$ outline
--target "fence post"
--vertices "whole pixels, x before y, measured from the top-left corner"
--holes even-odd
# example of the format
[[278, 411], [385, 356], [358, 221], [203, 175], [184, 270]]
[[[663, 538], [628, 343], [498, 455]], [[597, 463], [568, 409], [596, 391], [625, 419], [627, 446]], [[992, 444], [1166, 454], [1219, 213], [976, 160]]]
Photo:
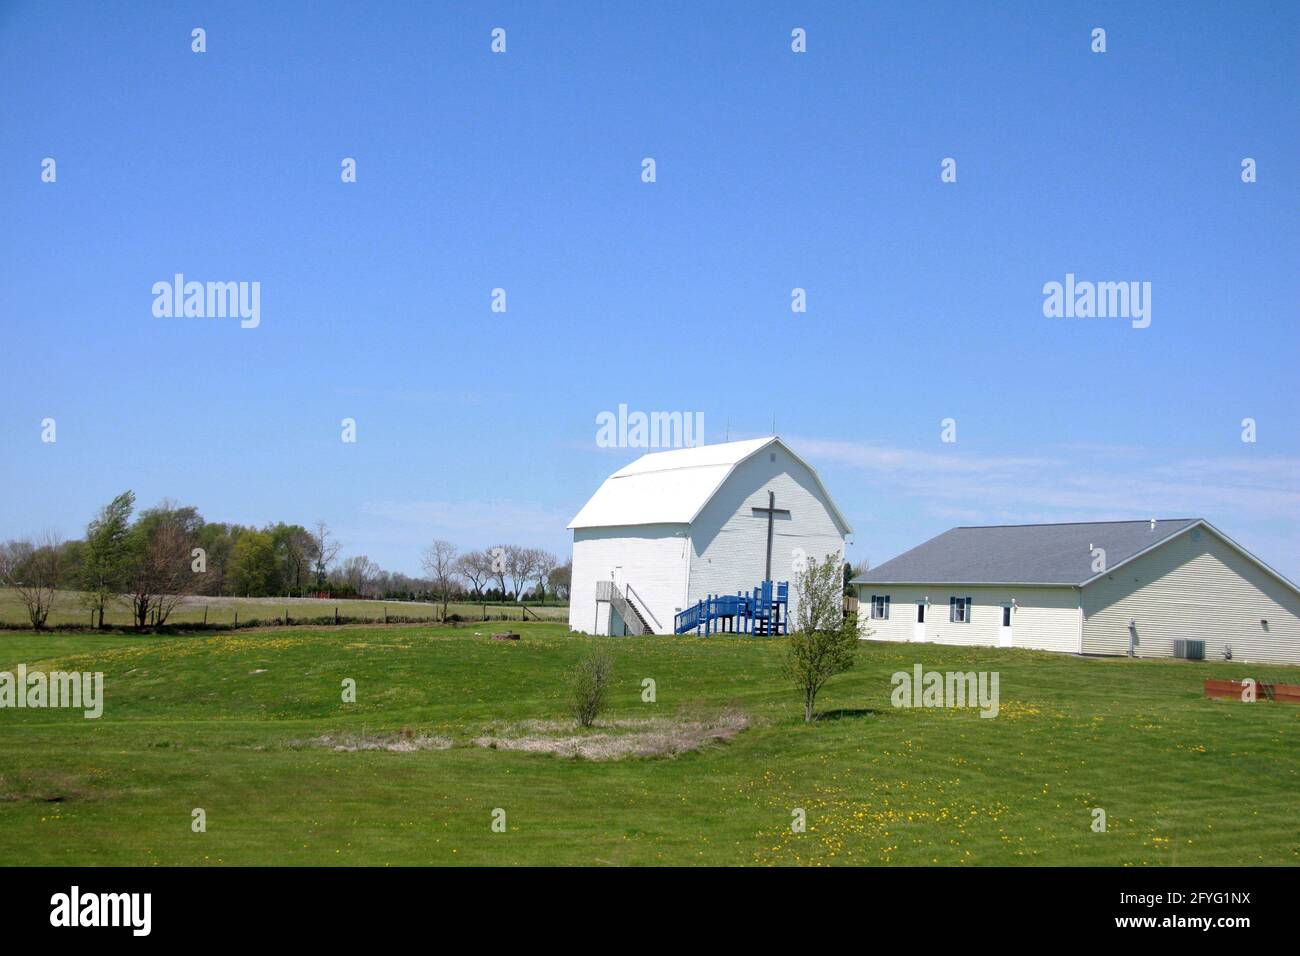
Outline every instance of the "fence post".
[[238, 612], [239, 611], [235, 610], [234, 615], [234, 626], [233, 624], [234, 629], [238, 629]]
[[339, 615], [337, 605], [334, 610], [335, 625], [337, 626], [339, 622]]
[[383, 621], [385, 625], [388, 623], [386, 605], [383, 608]]
[[204, 609], [204, 613], [203, 624], [206, 628], [208, 612], [208, 607], [209, 606], [205, 605]]

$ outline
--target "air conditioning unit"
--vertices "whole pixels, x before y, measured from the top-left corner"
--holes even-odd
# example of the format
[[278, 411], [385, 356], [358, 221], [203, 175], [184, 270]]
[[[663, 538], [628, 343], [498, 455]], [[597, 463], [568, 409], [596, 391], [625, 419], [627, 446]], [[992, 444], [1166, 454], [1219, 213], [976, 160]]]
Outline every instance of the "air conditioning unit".
[[1179, 659], [1196, 660], [1204, 660], [1204, 640], [1176, 639], [1174, 643], [1174, 657]]

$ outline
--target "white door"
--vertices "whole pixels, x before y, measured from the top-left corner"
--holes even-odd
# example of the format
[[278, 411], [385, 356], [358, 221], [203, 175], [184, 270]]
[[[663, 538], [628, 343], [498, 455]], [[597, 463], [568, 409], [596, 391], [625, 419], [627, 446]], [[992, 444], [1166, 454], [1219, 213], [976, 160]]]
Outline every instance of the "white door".
[[925, 620], [927, 607], [925, 601], [919, 601], [916, 605], [916, 614], [913, 633], [913, 641], [924, 642], [926, 638], [926, 625]]
[[998, 647], [1013, 647], [1012, 621], [1013, 611], [1013, 606], [1009, 603], [1003, 603], [1000, 608], [1001, 617], [998, 634]]

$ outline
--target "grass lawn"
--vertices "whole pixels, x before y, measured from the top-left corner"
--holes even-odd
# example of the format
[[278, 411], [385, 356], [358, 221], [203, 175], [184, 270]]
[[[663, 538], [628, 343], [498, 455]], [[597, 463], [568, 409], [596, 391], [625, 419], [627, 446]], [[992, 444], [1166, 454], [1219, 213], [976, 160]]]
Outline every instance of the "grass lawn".
[[[0, 710], [0, 856], [9, 864], [873, 864], [1294, 865], [1300, 862], [1300, 706], [1203, 699], [1205, 676], [1298, 679], [1295, 669], [1236, 664], [1082, 659], [1029, 651], [879, 644], [864, 646], [858, 669], [831, 681], [818, 704], [834, 717], [805, 726], [798, 696], [779, 676], [784, 640], [646, 637], [601, 639], [615, 654], [616, 680], [609, 717], [630, 719], [737, 708], [754, 720], [747, 731], [680, 756], [602, 762], [476, 747], [470, 742], [493, 723], [564, 717], [564, 675], [588, 642], [553, 624], [526, 624], [519, 643], [494, 642], [468, 628], [388, 627], [274, 630], [183, 637], [1, 634], [0, 669], [104, 671], [106, 704], [99, 721], [64, 710]], [[919, 662], [928, 669], [1000, 672], [1001, 713], [983, 720], [976, 710], [893, 709], [890, 676]], [[325, 734], [394, 735], [403, 728], [452, 740], [450, 749], [342, 752], [300, 743]], [[1091, 832], [1093, 807], [1106, 808], [1109, 832]], [[357, 681], [358, 703], [341, 702], [341, 680]], [[191, 809], [206, 810], [207, 833], [191, 832]], [[657, 703], [641, 702], [642, 678], [656, 680]], [[791, 813], [806, 810], [807, 833], [791, 833]], [[491, 832], [493, 809], [506, 810], [507, 832]]]
[[[260, 598], [188, 596], [169, 614], [168, 625], [201, 624], [205, 619], [212, 624], [231, 624], [237, 612], [240, 622], [256, 619], [267, 621], [289, 614], [291, 620], [328, 617], [336, 610], [343, 617], [383, 620], [385, 607], [388, 615], [412, 618], [433, 618], [441, 613], [441, 604], [420, 602], [272, 597]], [[79, 591], [58, 591], [48, 621], [49, 627], [70, 624], [91, 626], [91, 613], [82, 602]], [[0, 624], [28, 624], [29, 619], [16, 590], [0, 587]], [[108, 608], [105, 622], [111, 626], [129, 626], [134, 623], [128, 601], [119, 601]], [[529, 618], [568, 621], [568, 605], [529, 606]], [[484, 616], [485, 608], [477, 603], [452, 603], [448, 607], [448, 614], [459, 614], [462, 618], [478, 620]], [[505, 617], [518, 621], [522, 613], [518, 605], [496, 603], [486, 605], [486, 613], [493, 619]]]

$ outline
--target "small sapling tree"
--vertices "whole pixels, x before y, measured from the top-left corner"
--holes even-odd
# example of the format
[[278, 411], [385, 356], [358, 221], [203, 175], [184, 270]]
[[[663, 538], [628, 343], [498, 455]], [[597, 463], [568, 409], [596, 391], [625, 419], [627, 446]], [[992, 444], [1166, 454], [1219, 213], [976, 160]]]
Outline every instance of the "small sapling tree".
[[594, 644], [570, 673], [569, 678], [571, 711], [581, 727], [591, 727], [606, 704], [609, 687], [613, 678], [613, 658], [605, 648]]
[[785, 673], [803, 695], [805, 721], [812, 722], [816, 696], [828, 679], [850, 669], [855, 663], [860, 637], [856, 613], [845, 615], [843, 608], [843, 560], [833, 552], [820, 561], [810, 558], [806, 569], [796, 579], [798, 606], [794, 630], [789, 639], [789, 650], [784, 666]]

